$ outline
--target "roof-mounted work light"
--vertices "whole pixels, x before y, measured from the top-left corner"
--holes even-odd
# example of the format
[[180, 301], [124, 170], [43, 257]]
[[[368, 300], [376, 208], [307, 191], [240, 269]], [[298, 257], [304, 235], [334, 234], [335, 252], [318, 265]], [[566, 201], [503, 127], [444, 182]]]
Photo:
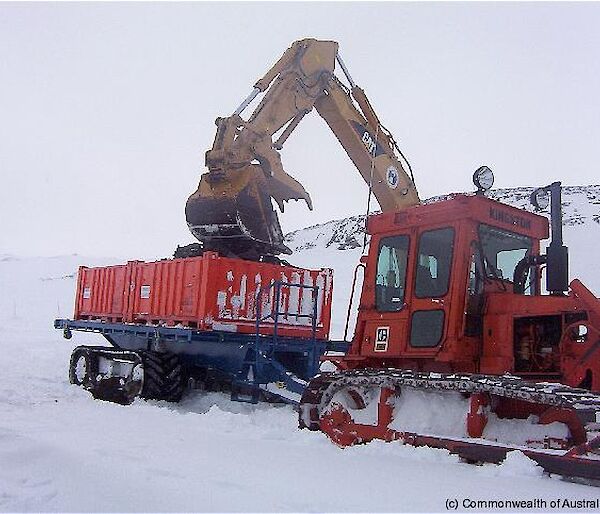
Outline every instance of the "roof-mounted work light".
[[474, 172], [473, 177], [473, 183], [478, 189], [477, 193], [482, 194], [487, 191], [493, 186], [494, 180], [494, 176], [492, 171], [489, 167], [485, 166], [481, 166]]
[[542, 211], [547, 209], [550, 203], [550, 191], [548, 187], [544, 187], [540, 188], [536, 188], [531, 195], [530, 200], [535, 208]]

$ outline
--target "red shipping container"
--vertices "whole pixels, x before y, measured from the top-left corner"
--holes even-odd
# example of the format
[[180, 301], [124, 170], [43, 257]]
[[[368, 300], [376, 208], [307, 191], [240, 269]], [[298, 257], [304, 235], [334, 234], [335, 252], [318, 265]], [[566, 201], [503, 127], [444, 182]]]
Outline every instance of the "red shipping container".
[[124, 321], [127, 309], [130, 278], [133, 262], [125, 265], [119, 265], [96, 268], [88, 268], [83, 266], [79, 268], [77, 289], [74, 315], [75, 319], [100, 319], [104, 321], [117, 322]]
[[[275, 289], [267, 287], [276, 280], [286, 284], [299, 284], [318, 287], [316, 334], [319, 339], [327, 339], [330, 327], [333, 275], [332, 269], [311, 270], [221, 257], [212, 252], [206, 252], [200, 257], [149, 262], [132, 261], [125, 265], [102, 268], [80, 268], [75, 315], [75, 319], [94, 319], [156, 325], [183, 326], [201, 330], [214, 330], [247, 333], [255, 333], [257, 310], [256, 300], [260, 291], [262, 317], [272, 313], [275, 294]], [[312, 331], [313, 295], [313, 289], [282, 286], [279, 309], [278, 330], [282, 336], [311, 337]], [[261, 333], [269, 334], [273, 332], [273, 319], [261, 321]]]

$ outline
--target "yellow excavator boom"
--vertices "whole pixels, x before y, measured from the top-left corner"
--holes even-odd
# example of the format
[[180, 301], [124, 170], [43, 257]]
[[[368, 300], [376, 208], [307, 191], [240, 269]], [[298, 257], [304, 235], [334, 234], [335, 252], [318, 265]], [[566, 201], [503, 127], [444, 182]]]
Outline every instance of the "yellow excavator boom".
[[[186, 220], [193, 235], [203, 243], [204, 248], [218, 251], [224, 255], [256, 260], [292, 253], [284, 244], [279, 220], [272, 206], [272, 198], [283, 213], [286, 200], [305, 200], [312, 210], [311, 197], [301, 184], [284, 170], [279, 152], [287, 139], [305, 115], [315, 108], [331, 129], [372, 191], [383, 211], [396, 210], [419, 203], [417, 191], [412, 177], [402, 164], [400, 152], [391, 134], [383, 126], [362, 89], [355, 85], [339, 53], [337, 42], [303, 39], [292, 44], [270, 70], [255, 84], [252, 92], [230, 117], [216, 119], [217, 131], [212, 148], [206, 152], [205, 161], [208, 171], [202, 175], [198, 188], [189, 198], [186, 205]], [[263, 91], [265, 95], [246, 122], [240, 114]], [[333, 74], [337, 60], [350, 84], [349, 89]]]

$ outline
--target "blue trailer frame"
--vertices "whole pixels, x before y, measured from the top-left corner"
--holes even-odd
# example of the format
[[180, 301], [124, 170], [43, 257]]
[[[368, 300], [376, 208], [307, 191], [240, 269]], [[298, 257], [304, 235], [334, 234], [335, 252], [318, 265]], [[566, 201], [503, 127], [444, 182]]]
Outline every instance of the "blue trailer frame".
[[[73, 331], [98, 333], [104, 336], [112, 346], [125, 350], [137, 351], [144, 350], [166, 351], [178, 355], [182, 364], [191, 370], [200, 369], [223, 376], [231, 383], [231, 395], [233, 400], [257, 403], [261, 394], [278, 398], [288, 403], [297, 404], [309, 380], [318, 373], [321, 357], [327, 352], [347, 352], [349, 342], [316, 339], [316, 332], [318, 287], [274, 281], [257, 293], [258, 310], [254, 335], [223, 331], [201, 331], [185, 327], [172, 327], [156, 325], [146, 325], [85, 320], [55, 319], [54, 328], [63, 330], [65, 338], [70, 338]], [[281, 317], [288, 314], [279, 310], [281, 290], [285, 288], [297, 287], [313, 290], [313, 307], [311, 313], [293, 316], [309, 319], [312, 328], [310, 338], [282, 337], [278, 332]], [[263, 315], [262, 298], [265, 293], [269, 294], [274, 289], [274, 309]], [[261, 334], [261, 326], [268, 320], [272, 320], [272, 335]]]

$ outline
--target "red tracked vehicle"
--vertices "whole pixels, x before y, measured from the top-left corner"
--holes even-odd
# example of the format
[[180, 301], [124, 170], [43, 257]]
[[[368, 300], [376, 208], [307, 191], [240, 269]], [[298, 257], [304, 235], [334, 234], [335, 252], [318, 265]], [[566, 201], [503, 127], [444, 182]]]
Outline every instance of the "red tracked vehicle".
[[[457, 195], [447, 200], [369, 217], [368, 228], [371, 239], [369, 254], [360, 259], [364, 278], [355, 333], [348, 354], [332, 360], [339, 371], [319, 374], [308, 385], [300, 403], [300, 427], [324, 431], [337, 445], [346, 446], [378, 439], [445, 448], [473, 461], [501, 461], [509, 450], [519, 448], [551, 472], [591, 479], [600, 479], [600, 462], [596, 453], [600, 444], [600, 396], [600, 349], [600, 301], [577, 279], [568, 284], [568, 253], [562, 242], [559, 182], [538, 190], [537, 199], [552, 197], [552, 240], [545, 254], [540, 253], [540, 241], [549, 237], [547, 218], [487, 199], [483, 194]], [[546, 276], [546, 295], [542, 286], [542, 270]]]
[[[547, 219], [488, 199], [482, 194], [494, 183], [489, 168], [481, 167], [475, 174], [479, 195], [459, 195], [437, 203], [421, 205], [409, 165], [391, 133], [381, 123], [364, 91], [355, 84], [338, 52], [337, 42], [306, 39], [294, 42], [230, 116], [216, 119], [217, 129], [213, 146], [206, 154], [207, 171], [186, 204], [186, 219], [191, 232], [201, 243], [182, 250], [181, 257], [217, 251], [221, 258], [279, 263], [278, 254], [289, 253], [271, 199], [283, 210], [285, 201], [303, 199], [312, 206], [307, 190], [284, 170], [279, 151], [303, 118], [314, 108], [331, 129], [382, 208], [382, 214], [369, 218], [370, 252], [360, 262], [365, 274], [356, 328], [350, 351], [335, 360], [338, 370], [311, 378], [319, 365], [316, 356], [344, 341], [301, 341], [299, 337], [277, 340], [277, 311], [272, 341], [259, 337], [261, 316], [256, 318], [256, 338], [207, 331], [156, 326], [155, 322], [182, 320], [179, 313], [160, 312], [149, 324], [125, 323], [59, 320], [54, 324], [70, 336], [70, 330], [98, 331], [130, 352], [131, 365], [118, 377], [114, 366], [106, 366], [106, 382], [124, 390], [130, 382], [147, 397], [175, 399], [171, 385], [181, 392], [180, 374], [170, 382], [163, 377], [148, 397], [151, 373], [159, 363], [166, 370], [179, 366], [173, 355], [196, 349], [191, 366], [217, 368], [248, 387], [274, 385], [301, 395], [299, 426], [323, 431], [337, 444], [345, 446], [377, 439], [446, 448], [471, 461], [501, 461], [509, 450], [518, 447], [552, 473], [595, 480], [600, 477], [600, 364], [600, 301], [576, 279], [568, 284], [568, 254], [562, 242], [560, 183], [545, 187], [535, 196], [539, 208], [542, 198], [552, 198], [552, 241], [545, 254], [540, 254], [540, 241], [549, 236]], [[72, 358], [71, 379], [86, 386], [89, 367], [82, 366], [84, 380], [79, 380], [78, 358]], [[124, 361], [123, 352], [101, 350], [101, 361]], [[243, 111], [261, 92], [265, 95], [246, 121], [240, 117]], [[347, 86], [333, 73], [337, 61], [348, 82]], [[297, 381], [286, 366], [304, 371]], [[542, 272], [545, 268], [547, 294], [543, 294]]]

